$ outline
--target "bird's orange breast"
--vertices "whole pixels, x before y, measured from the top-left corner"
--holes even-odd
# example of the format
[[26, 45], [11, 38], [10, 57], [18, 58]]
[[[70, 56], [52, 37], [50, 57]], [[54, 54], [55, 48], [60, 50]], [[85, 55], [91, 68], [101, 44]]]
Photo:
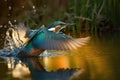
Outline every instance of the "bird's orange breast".
[[44, 49], [38, 48], [34, 49], [32, 49], [29, 55], [32, 56], [37, 56], [44, 51]]

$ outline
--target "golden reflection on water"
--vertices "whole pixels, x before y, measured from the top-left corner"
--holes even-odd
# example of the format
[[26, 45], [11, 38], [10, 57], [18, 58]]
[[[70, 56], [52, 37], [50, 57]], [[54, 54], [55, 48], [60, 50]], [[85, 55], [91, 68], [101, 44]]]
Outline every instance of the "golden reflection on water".
[[[84, 71], [82, 75], [82, 73], [78, 75], [77, 73], [77, 80], [78, 79], [80, 78], [80, 80], [86, 78], [84, 77], [88, 77], [91, 80], [114, 80], [115, 78], [115, 73], [111, 63], [111, 55], [106, 51], [110, 48], [107, 48], [108, 46], [104, 48], [103, 48], [102, 44], [97, 44], [95, 45], [91, 43], [92, 44], [89, 44], [81, 48], [76, 51], [69, 52], [71, 53], [68, 55], [53, 57], [46, 57], [41, 60], [41, 62], [44, 67], [47, 71], [54, 71], [60, 69], [65, 69], [69, 68], [70, 69], [75, 68], [79, 68]], [[76, 77], [76, 75], [72, 75], [72, 79], [74, 79], [74, 76]], [[81, 77], [83, 75], [87, 75], [88, 76]], [[98, 45], [100, 46], [95, 46]]]
[[[114, 80], [114, 71], [112, 67], [112, 65], [110, 61], [110, 56], [102, 55], [104, 53], [99, 53], [100, 48], [99, 51], [95, 46], [94, 48], [90, 47], [92, 48], [87, 47], [85, 48], [84, 49], [85, 54], [84, 55], [86, 60], [88, 64], [88, 67], [90, 71], [89, 75], [90, 73], [91, 80], [95, 79], [100, 80], [104, 80], [102, 79], [107, 80]], [[96, 52], [97, 51], [99, 52]]]
[[68, 55], [70, 56], [63, 55], [65, 56], [48, 57], [43, 58], [42, 62], [41, 62], [46, 70], [49, 71], [55, 71], [61, 69], [75, 69], [82, 68], [85, 64], [82, 58], [83, 57], [77, 56]]
[[[24, 63], [23, 61], [23, 64], [28, 64], [27, 61], [29, 61], [30, 65], [24, 66], [30, 68], [30, 66], [32, 66], [37, 69], [39, 70], [37, 71], [43, 71], [48, 72], [60, 70], [72, 69], [76, 69], [78, 70], [74, 72], [72, 76], [70, 76], [70, 80], [116, 80], [116, 75], [115, 71], [114, 66], [112, 61], [115, 61], [112, 59], [114, 59], [112, 55], [114, 51], [110, 50], [111, 49], [115, 47], [116, 46], [111, 46], [107, 43], [102, 43], [91, 41], [90, 43], [82, 47], [77, 50], [73, 51], [71, 51], [65, 52], [69, 54], [55, 56], [49, 57], [30, 58]], [[7, 63], [9, 70], [11, 65], [11, 70], [12, 68], [14, 72], [16, 69], [16, 68], [14, 64], [15, 60], [7, 58], [8, 65]], [[26, 69], [31, 71], [28, 73], [32, 73], [32, 75], [34, 71], [33, 67], [32, 69]], [[46, 76], [48, 74], [47, 72]], [[14, 61], [11, 61], [12, 60]], [[10, 62], [12, 63], [9, 63]]]
[[111, 60], [111, 55], [108, 53], [107, 52], [108, 45], [107, 47], [102, 45], [97, 46], [99, 45], [97, 44], [90, 44], [86, 46], [81, 48], [80, 50], [81, 50], [83, 54], [82, 55], [84, 56], [84, 60], [88, 61], [87, 62], [87, 64], [84, 64], [89, 66], [86, 68], [89, 68], [84, 70], [90, 70], [86, 72], [89, 72], [90, 76], [90, 80], [114, 80], [114, 75], [115, 77], [114, 71], [112, 67]]

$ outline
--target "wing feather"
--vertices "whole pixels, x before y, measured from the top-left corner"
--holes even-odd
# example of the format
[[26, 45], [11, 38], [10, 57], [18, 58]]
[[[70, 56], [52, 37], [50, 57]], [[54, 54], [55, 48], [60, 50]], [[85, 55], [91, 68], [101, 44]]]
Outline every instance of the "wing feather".
[[32, 41], [33, 46], [36, 48], [41, 48], [49, 50], [70, 50], [75, 49], [82, 46], [83, 45], [84, 45], [89, 41], [89, 37], [84, 38], [80, 38], [76, 39], [72, 38], [71, 37], [64, 34], [60, 32], [61, 33], [54, 33], [50, 31], [49, 31], [46, 29], [43, 30], [43, 31], [36, 35]]

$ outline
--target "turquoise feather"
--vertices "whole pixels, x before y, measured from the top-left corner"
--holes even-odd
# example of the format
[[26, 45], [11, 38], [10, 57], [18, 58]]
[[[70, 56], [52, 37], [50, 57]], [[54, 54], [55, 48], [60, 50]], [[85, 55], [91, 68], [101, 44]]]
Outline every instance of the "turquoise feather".
[[[71, 50], [79, 48], [77, 47], [81, 47], [81, 46], [86, 44], [90, 38], [89, 37], [83, 38], [81, 38], [75, 39], [69, 36], [68, 36], [61, 32], [57, 32], [57, 33], [47, 30], [50, 28], [54, 28], [54, 27], [59, 25], [61, 27], [58, 29], [61, 29], [61, 28], [66, 26], [64, 25], [69, 26], [67, 25], [66, 25], [67, 24], [60, 21], [58, 21], [53, 23], [47, 28], [43, 25], [39, 28], [41, 29], [35, 30], [34, 29], [30, 35], [29, 33], [29, 37], [31, 38], [24, 48], [24, 52], [25, 50], [28, 54], [29, 53], [33, 50], [35, 49], [50, 50]], [[60, 31], [60, 30], [57, 30], [59, 31]], [[33, 52], [32, 54], [34, 54]]]

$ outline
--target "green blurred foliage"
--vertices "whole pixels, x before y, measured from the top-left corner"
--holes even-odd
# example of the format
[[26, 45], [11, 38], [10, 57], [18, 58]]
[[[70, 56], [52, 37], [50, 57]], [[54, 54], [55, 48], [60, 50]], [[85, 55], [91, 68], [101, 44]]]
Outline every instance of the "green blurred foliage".
[[[80, 30], [87, 30], [92, 31], [90, 32], [101, 30], [99, 31], [114, 29], [120, 29], [120, 22], [119, 24], [120, 18], [120, 0], [51, 0], [53, 1], [49, 0], [1, 0], [0, 3], [0, 7], [1, 11], [0, 15], [1, 19], [0, 20], [0, 24], [7, 24], [9, 20], [13, 22], [16, 20], [17, 21], [16, 23], [22, 22], [26, 24], [26, 26], [33, 28], [31, 29], [37, 28], [41, 25], [44, 24], [47, 26], [52, 22], [57, 20], [61, 20], [67, 22], [73, 22], [77, 24], [76, 29], [75, 27], [72, 29], [75, 33], [77, 29], [79, 33]], [[9, 10], [9, 7], [11, 7], [11, 10]]]

